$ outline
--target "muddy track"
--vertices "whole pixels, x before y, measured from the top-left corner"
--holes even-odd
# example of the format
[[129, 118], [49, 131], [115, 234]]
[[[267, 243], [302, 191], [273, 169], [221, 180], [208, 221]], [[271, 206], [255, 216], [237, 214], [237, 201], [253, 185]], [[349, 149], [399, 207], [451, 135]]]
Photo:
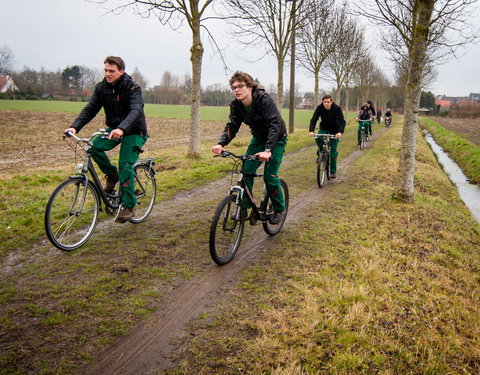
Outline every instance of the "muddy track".
[[[96, 365], [77, 372], [84, 374], [157, 374], [177, 365], [175, 355], [181, 351], [184, 340], [180, 340], [187, 332], [188, 325], [203, 313], [214, 312], [217, 306], [221, 306], [227, 297], [228, 293], [238, 280], [240, 272], [250, 265], [271, 247], [275, 245], [278, 237], [271, 237], [265, 234], [260, 225], [248, 229], [250, 235], [245, 236], [238, 253], [232, 262], [224, 266], [208, 265], [200, 275], [184, 283], [169, 293], [150, 319], [137, 325], [129, 335], [120, 340], [106, 351]], [[286, 225], [301, 220], [303, 209], [310, 204], [312, 199], [327, 199], [330, 193], [329, 185], [336, 185], [348, 178], [350, 164], [364, 152], [357, 149], [339, 164], [340, 173], [337, 179], [329, 181], [324, 189], [320, 189], [315, 185], [290, 201], [289, 210]], [[170, 201], [160, 204], [159, 211], [164, 212], [193, 196], [197, 196], [203, 192], [217, 191], [216, 187], [225, 186], [225, 181], [217, 181], [199, 188], [179, 195]], [[375, 139], [386, 129], [382, 128], [372, 138], [367, 147], [372, 147]], [[288, 164], [291, 153], [285, 157], [283, 164]]]

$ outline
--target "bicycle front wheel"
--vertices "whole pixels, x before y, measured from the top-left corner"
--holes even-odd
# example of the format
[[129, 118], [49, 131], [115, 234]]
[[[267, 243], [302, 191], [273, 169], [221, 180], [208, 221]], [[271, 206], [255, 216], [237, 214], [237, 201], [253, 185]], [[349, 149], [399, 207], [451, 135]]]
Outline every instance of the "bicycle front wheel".
[[362, 151], [365, 147], [365, 133], [362, 129], [361, 136], [360, 144], [360, 148]]
[[143, 222], [152, 211], [156, 197], [156, 182], [154, 173], [150, 167], [143, 164], [139, 164], [134, 168], [135, 182], [135, 196], [137, 200], [137, 204], [135, 207], [135, 216], [129, 221], [135, 224]]
[[245, 211], [237, 201], [237, 196], [232, 194], [223, 199], [216, 210], [211, 225], [209, 243], [211, 258], [219, 265], [223, 265], [231, 261], [239, 248], [243, 234], [245, 219]]
[[325, 185], [326, 177], [327, 160], [324, 154], [322, 152], [319, 157], [317, 165], [317, 183], [319, 187], [320, 188], [321, 188]]
[[[280, 179], [281, 187], [284, 198], [285, 204], [285, 211], [281, 222], [277, 224], [271, 224], [268, 220], [263, 222], [263, 228], [266, 233], [271, 236], [275, 235], [280, 232], [285, 222], [287, 216], [289, 204], [289, 192], [287, 184], [284, 180]], [[268, 196], [268, 200], [266, 214], [269, 215], [273, 214], [273, 208], [272, 203], [270, 198]]]
[[98, 194], [91, 182], [85, 184], [85, 180], [78, 178], [72, 178], [62, 182], [55, 190], [52, 194], [47, 204], [44, 220], [46, 233], [51, 243], [58, 248], [64, 251], [69, 251], [74, 250], [85, 244], [91, 236], [99, 218], [100, 203]]

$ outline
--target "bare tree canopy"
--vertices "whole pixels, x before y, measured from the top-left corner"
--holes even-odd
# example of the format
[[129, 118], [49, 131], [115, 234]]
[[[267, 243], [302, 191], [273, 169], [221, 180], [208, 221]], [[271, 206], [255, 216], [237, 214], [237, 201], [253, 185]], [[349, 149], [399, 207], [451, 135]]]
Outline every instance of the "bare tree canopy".
[[[306, 17], [305, 6], [305, 0], [298, 0], [294, 2], [283, 0], [264, 0], [260, 1], [242, 0], [222, 0], [228, 14], [224, 17], [230, 19], [231, 29], [231, 33], [243, 44], [264, 49], [265, 53], [262, 57], [268, 54], [272, 54], [276, 57], [277, 63], [277, 106], [281, 109], [283, 102], [283, 80], [284, 64], [289, 51], [289, 47], [294, 30], [299, 28], [303, 23]], [[295, 9], [290, 9], [293, 5]]]
[[6, 75], [12, 72], [14, 63], [14, 56], [12, 52], [9, 47], [5, 46], [1, 46], [3, 47], [0, 47], [0, 75]]

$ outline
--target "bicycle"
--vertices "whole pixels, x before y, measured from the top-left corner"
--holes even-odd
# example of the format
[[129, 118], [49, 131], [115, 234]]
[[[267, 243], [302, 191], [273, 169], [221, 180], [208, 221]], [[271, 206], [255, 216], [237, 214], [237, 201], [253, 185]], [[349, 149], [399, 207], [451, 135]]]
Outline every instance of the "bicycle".
[[390, 127], [392, 119], [391, 117], [385, 117], [385, 127], [388, 127], [386, 128]]
[[[64, 251], [72, 251], [84, 245], [91, 236], [98, 222], [103, 203], [105, 212], [111, 216], [117, 216], [122, 208], [120, 194], [114, 191], [110, 194], [105, 192], [92, 162], [90, 152], [93, 139], [98, 136], [108, 137], [109, 133], [105, 129], [101, 129], [87, 138], [80, 138], [70, 132], [64, 135], [64, 140], [73, 140], [75, 144], [71, 146], [75, 153], [76, 173], [59, 184], [50, 197], [46, 207], [44, 221], [47, 237], [54, 246]], [[156, 198], [156, 173], [154, 169], [155, 161], [149, 158], [140, 159], [133, 165], [135, 184], [135, 196], [137, 200], [136, 216], [129, 221], [135, 224], [143, 222], [151, 212]], [[82, 163], [76, 163], [78, 158], [84, 158]]]
[[315, 134], [314, 138], [322, 138], [323, 142], [323, 147], [319, 147], [317, 163], [317, 183], [319, 188], [323, 188], [327, 179], [330, 180], [331, 168], [331, 155], [330, 157], [331, 150], [330, 143], [330, 139], [335, 138], [335, 136], [330, 134]]
[[219, 265], [223, 265], [231, 261], [235, 255], [240, 245], [244, 230], [246, 218], [246, 210], [243, 206], [242, 200], [245, 195], [251, 206], [250, 216], [248, 218], [250, 225], [255, 225], [258, 221], [262, 222], [263, 228], [266, 233], [271, 236], [275, 235], [280, 232], [285, 222], [288, 210], [289, 198], [289, 192], [287, 184], [284, 180], [280, 179], [281, 187], [285, 203], [285, 211], [281, 222], [277, 224], [271, 224], [269, 221], [273, 213], [273, 206], [264, 186], [260, 204], [257, 206], [254, 200], [252, 192], [245, 184], [244, 177], [262, 177], [264, 173], [245, 174], [244, 169], [246, 160], [254, 160], [258, 161], [259, 159], [253, 155], [235, 155], [234, 153], [223, 150], [221, 154], [214, 156], [229, 157], [233, 159], [232, 176], [232, 181], [234, 173], [239, 175], [236, 184], [231, 184], [228, 195], [219, 203], [214, 214], [210, 229], [209, 243], [210, 253], [213, 261]]
[[357, 118], [358, 123], [362, 123], [361, 125], [361, 129], [359, 131], [359, 147], [360, 149], [364, 149], [366, 146], [366, 142], [368, 142], [369, 135], [368, 134], [367, 128], [363, 123], [367, 123], [366, 122], [370, 123], [370, 120], [362, 120]]

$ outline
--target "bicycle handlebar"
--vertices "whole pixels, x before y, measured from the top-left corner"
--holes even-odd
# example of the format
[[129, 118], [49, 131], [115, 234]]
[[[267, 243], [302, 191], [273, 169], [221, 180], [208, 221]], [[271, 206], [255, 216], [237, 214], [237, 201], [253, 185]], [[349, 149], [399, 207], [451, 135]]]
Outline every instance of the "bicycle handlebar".
[[237, 155], [231, 152], [225, 150], [221, 150], [223, 151], [219, 154], [214, 155], [214, 157], [225, 157], [225, 158], [230, 156], [235, 158], [243, 160], [259, 161], [261, 160], [257, 157], [259, 156], [251, 155]]
[[335, 135], [327, 134], [316, 134], [315, 133], [314, 138], [321, 138], [319, 137], [326, 138], [336, 138], [336, 136]]
[[64, 138], [67, 137], [73, 138], [75, 141], [79, 142], [83, 142], [88, 143], [93, 140], [96, 136], [107, 136], [110, 134], [104, 129], [99, 129], [99, 131], [95, 132], [88, 138], [82, 138], [78, 137], [70, 131], [64, 133]]
[[359, 122], [370, 122], [373, 120], [367, 120], [355, 119]]

